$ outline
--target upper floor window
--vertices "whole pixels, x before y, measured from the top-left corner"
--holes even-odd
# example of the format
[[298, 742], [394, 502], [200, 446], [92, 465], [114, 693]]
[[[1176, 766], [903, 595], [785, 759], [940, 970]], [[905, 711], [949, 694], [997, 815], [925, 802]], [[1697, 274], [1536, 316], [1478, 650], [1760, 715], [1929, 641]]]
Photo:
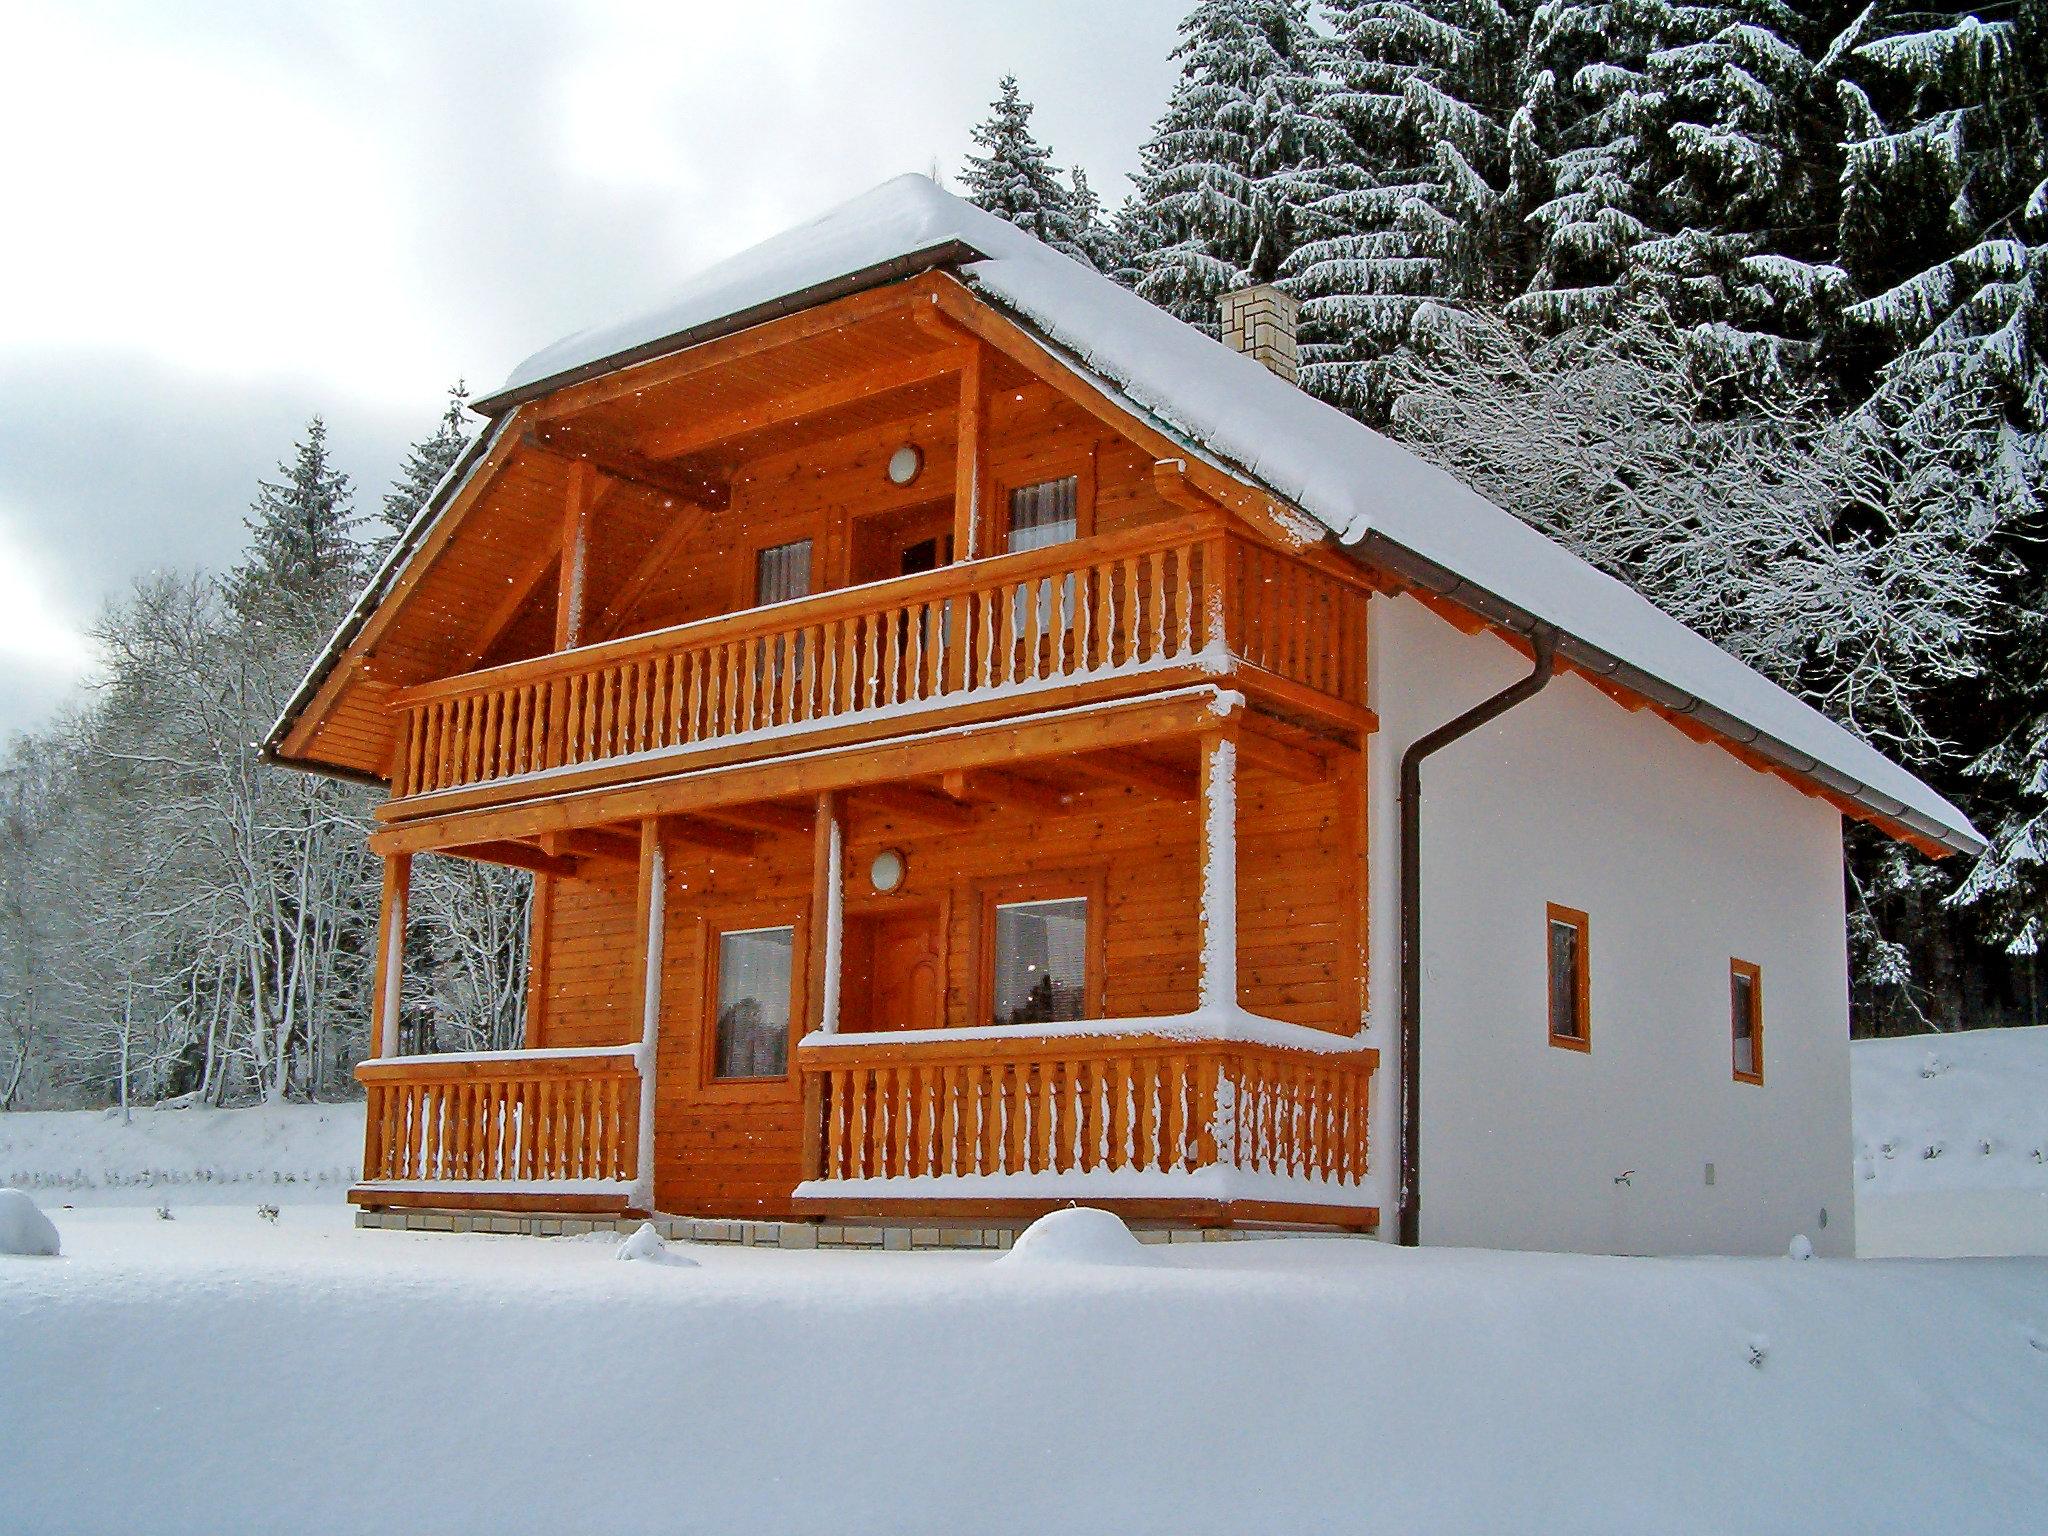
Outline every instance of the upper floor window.
[[781, 1077], [787, 1074], [794, 968], [794, 928], [783, 926], [719, 933], [717, 940], [716, 964], [715, 1077], [725, 1079]]
[[808, 596], [811, 590], [812, 540], [805, 538], [759, 549], [756, 557], [755, 602], [757, 606]]
[[1552, 903], [1548, 905], [1546, 926], [1548, 1029], [1551, 1044], [1569, 1049], [1588, 1050], [1590, 1045], [1588, 932], [1590, 923], [1585, 912]]
[[1763, 1082], [1763, 1028], [1760, 966], [1738, 959], [1730, 959], [1731, 1034], [1733, 1078], [1738, 1081], [1759, 1084]]
[[1068, 476], [1014, 489], [1009, 494], [1007, 550], [1012, 553], [1044, 547], [1074, 540], [1079, 532], [1079, 481], [1077, 476]]
[[997, 903], [994, 909], [993, 975], [993, 1011], [996, 1024], [1017, 1024], [1079, 1020], [1084, 1015], [1087, 990], [1088, 902], [1084, 897]]

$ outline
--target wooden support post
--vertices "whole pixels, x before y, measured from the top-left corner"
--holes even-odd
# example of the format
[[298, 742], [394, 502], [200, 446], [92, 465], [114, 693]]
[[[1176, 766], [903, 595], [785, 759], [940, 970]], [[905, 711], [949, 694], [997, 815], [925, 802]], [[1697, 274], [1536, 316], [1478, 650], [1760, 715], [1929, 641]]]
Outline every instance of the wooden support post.
[[953, 547], [955, 561], [972, 560], [994, 549], [997, 542], [996, 530], [990, 526], [995, 510], [988, 505], [988, 354], [985, 346], [973, 346], [961, 371], [956, 468], [955, 515]]
[[[824, 1035], [838, 1032], [841, 936], [843, 929], [843, 834], [837, 794], [827, 791], [818, 795], [813, 823], [813, 870], [808, 935], [806, 996], [813, 1027]], [[803, 1086], [802, 1125], [802, 1169], [805, 1180], [824, 1176], [825, 1112], [821, 1073], [800, 1073]]]
[[662, 1001], [665, 928], [666, 875], [665, 849], [658, 817], [641, 821], [639, 873], [637, 966], [642, 1015], [638, 1064], [640, 1087], [636, 1188], [630, 1202], [636, 1211], [651, 1212], [653, 1207], [657, 1059]]
[[367, 1055], [374, 1057], [398, 1055], [403, 961], [409, 899], [411, 854], [400, 853], [385, 855], [374, 982], [372, 1021]]
[[589, 515], [595, 498], [596, 473], [587, 463], [578, 461], [570, 466], [561, 545], [555, 639], [555, 651], [569, 650], [582, 643], [586, 603], [586, 576]]
[[1226, 733], [1212, 733], [1202, 737], [1200, 769], [1200, 863], [1202, 875], [1199, 939], [1198, 1004], [1202, 1010], [1234, 1009], [1238, 1002], [1237, 969], [1236, 742]]
[[544, 1048], [547, 1042], [552, 939], [556, 877], [537, 873], [532, 881], [527, 962], [528, 974], [524, 1039], [524, 1047], [529, 1050]]

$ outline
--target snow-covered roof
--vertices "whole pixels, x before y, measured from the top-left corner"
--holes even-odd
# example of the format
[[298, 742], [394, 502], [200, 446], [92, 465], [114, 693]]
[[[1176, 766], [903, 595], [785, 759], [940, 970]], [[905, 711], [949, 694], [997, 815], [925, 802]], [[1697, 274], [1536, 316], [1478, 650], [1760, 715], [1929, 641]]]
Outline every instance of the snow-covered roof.
[[1375, 559], [1410, 559], [1410, 569], [1492, 616], [1554, 626], [1571, 660], [1624, 682], [1934, 840], [1965, 851], [1982, 849], [1982, 839], [1959, 809], [1881, 752], [1452, 476], [1116, 284], [918, 175], [906, 175], [704, 270], [655, 310], [566, 338], [526, 359], [480, 408], [495, 411], [570, 382], [925, 267], [948, 264], [980, 295], [1028, 325], [1111, 395], [1222, 468], [1308, 513], [1346, 545], [1368, 544]]

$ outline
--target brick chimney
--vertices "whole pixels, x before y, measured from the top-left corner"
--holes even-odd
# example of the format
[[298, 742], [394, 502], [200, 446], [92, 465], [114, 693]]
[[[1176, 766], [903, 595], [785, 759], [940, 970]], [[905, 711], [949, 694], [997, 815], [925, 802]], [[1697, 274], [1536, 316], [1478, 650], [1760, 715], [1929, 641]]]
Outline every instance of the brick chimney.
[[1276, 286], [1265, 284], [1224, 294], [1220, 300], [1221, 339], [1233, 349], [1251, 357], [1288, 382], [1297, 382], [1298, 370], [1296, 331], [1299, 301]]

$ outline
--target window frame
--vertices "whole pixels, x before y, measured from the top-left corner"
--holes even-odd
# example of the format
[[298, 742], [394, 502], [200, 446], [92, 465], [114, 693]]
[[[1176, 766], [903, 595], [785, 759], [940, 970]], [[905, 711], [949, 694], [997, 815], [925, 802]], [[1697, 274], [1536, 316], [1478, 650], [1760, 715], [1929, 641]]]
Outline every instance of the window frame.
[[994, 556], [1009, 555], [1011, 493], [1069, 477], [1076, 479], [1075, 514], [1075, 543], [1091, 538], [1095, 535], [1096, 453], [1092, 444], [1087, 450], [1044, 455], [1002, 467], [994, 477], [994, 498], [1002, 526], [994, 531], [997, 547], [987, 551]]
[[768, 549], [805, 540], [811, 542], [810, 589], [806, 596], [816, 596], [833, 589], [839, 582], [829, 567], [837, 556], [828, 539], [828, 520], [823, 514], [807, 511], [768, 516], [746, 527], [728, 550], [736, 557], [731, 586], [731, 612], [748, 612], [763, 607], [756, 599], [760, 555]]
[[[1763, 1085], [1765, 1068], [1764, 1045], [1764, 997], [1760, 965], [1731, 956], [1729, 967], [1729, 1012], [1731, 1077], [1734, 1082], [1759, 1086]], [[1749, 983], [1752, 1070], [1742, 1071], [1736, 1054], [1736, 1004], [1738, 983], [1742, 979]]]
[[[734, 1098], [786, 1096], [796, 1088], [796, 1052], [809, 1015], [809, 924], [805, 912], [785, 904], [735, 908], [702, 915], [698, 922], [701, 992], [699, 1040], [696, 1057], [698, 1091], [703, 1095]], [[777, 1075], [726, 1077], [718, 1075], [718, 1001], [722, 969], [721, 942], [724, 936], [770, 929], [790, 929], [792, 938], [790, 1017], [784, 1071]]]
[[[1549, 1044], [1554, 1047], [1583, 1053], [1590, 1052], [1590, 919], [1585, 911], [1553, 902], [1546, 904], [1546, 918], [1543, 935], [1545, 1026]], [[1551, 970], [1553, 954], [1551, 940], [1552, 927], [1561, 925], [1571, 927], [1577, 934], [1577, 974], [1574, 992], [1574, 1013], [1579, 1032], [1575, 1035], [1560, 1035], [1554, 1029], [1551, 1014], [1551, 1000], [1554, 989]]]
[[1003, 1025], [995, 1021], [996, 955], [996, 908], [1007, 905], [1078, 898], [1087, 902], [1086, 933], [1084, 944], [1083, 1019], [1106, 1018], [1106, 969], [1105, 960], [1106, 870], [1098, 867], [1045, 872], [981, 882], [978, 891], [974, 1022], [977, 1026], [1028, 1033], [1045, 1031], [1046, 1026], [1033, 1024]]

